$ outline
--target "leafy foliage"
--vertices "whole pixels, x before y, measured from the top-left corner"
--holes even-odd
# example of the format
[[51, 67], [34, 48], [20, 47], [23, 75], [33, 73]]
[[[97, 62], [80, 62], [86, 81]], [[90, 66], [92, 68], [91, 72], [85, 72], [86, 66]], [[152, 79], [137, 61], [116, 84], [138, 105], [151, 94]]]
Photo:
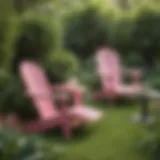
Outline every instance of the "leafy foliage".
[[23, 16], [21, 18], [20, 33], [18, 38], [16, 42], [15, 53], [15, 62], [13, 62], [17, 65], [19, 60], [28, 59], [33, 59], [35, 60], [43, 58], [48, 54], [56, 50], [58, 47], [60, 43], [61, 33], [58, 21], [56, 20], [56, 16], [54, 17], [52, 16], [54, 15], [49, 12], [36, 13], [32, 11], [28, 12]]
[[57, 146], [56, 145], [52, 146], [49, 144], [47, 144], [47, 142], [41, 138], [37, 136], [26, 136], [21, 134], [16, 131], [10, 130], [12, 129], [2, 128], [0, 132], [0, 159], [3, 160], [25, 160], [23, 159], [32, 160], [48, 160], [59, 159], [63, 154], [63, 150]]
[[[24, 120], [35, 119], [35, 118], [37, 115], [35, 110], [32, 104], [29, 100], [27, 96], [26, 97], [25, 92], [21, 83], [18, 78], [11, 73], [5, 70], [1, 70], [0, 75], [0, 95], [1, 93], [0, 102], [0, 110], [4, 112], [6, 115], [10, 113], [14, 113], [18, 114], [18, 116]], [[27, 113], [29, 114], [26, 114]]]
[[49, 78], [51, 82], [63, 82], [69, 78], [69, 77], [74, 75], [76, 73], [79, 66], [79, 63], [77, 59], [74, 54], [68, 51], [63, 50], [61, 51], [57, 51], [57, 52], [52, 54], [48, 57], [44, 66], [46, 68], [48, 75]]
[[146, 62], [152, 66], [154, 65], [155, 59], [159, 58], [160, 44], [160, 36], [159, 32], [160, 24], [160, 13], [158, 9], [149, 8], [145, 8], [143, 9], [142, 9], [136, 19], [135, 24], [135, 29], [133, 30], [134, 40], [133, 40], [136, 50], [140, 51], [141, 52], [143, 57], [146, 61]]
[[[79, 70], [78, 75], [80, 75], [80, 77], [79, 77], [81, 81], [89, 90], [94, 92], [100, 89], [101, 87], [101, 85], [99, 77], [97, 76], [95, 63], [94, 58], [95, 57], [91, 57], [85, 60], [86, 61], [81, 62], [81, 66], [82, 66]], [[85, 69], [85, 73], [84, 71]]]
[[155, 110], [155, 114], [154, 114], [156, 118], [156, 123], [148, 128], [149, 132], [145, 137], [143, 137], [141, 141], [139, 146], [142, 152], [142, 154], [144, 154], [151, 158], [151, 159], [155, 160], [160, 159], [160, 130], [159, 126], [160, 122], [159, 115], [159, 111], [157, 110]]
[[159, 40], [160, 40], [159, 33], [159, 19], [160, 15], [158, 7], [149, 6], [142, 6], [133, 10], [123, 12], [111, 10], [109, 9], [105, 12], [99, 11], [104, 8], [99, 5], [88, 5], [85, 9], [71, 12], [70, 16], [67, 20], [67, 25], [65, 31], [65, 43], [66, 47], [75, 52], [77, 56], [83, 59], [88, 57], [94, 53], [97, 48], [103, 45], [115, 47], [122, 55], [123, 59], [126, 55], [131, 57], [133, 53], [138, 57], [142, 57], [144, 61], [144, 65], [148, 67], [154, 67], [155, 60], [156, 62], [159, 57], [159, 45], [160, 47]]
[[[108, 28], [107, 24], [109, 24], [111, 19], [111, 17], [103, 17], [99, 11], [93, 6], [90, 6], [85, 9], [75, 13], [72, 13], [70, 17], [68, 18], [67, 23], [65, 41], [66, 47], [74, 51], [80, 57], [87, 57], [92, 54], [99, 45], [103, 45], [107, 43], [107, 34]], [[106, 23], [106, 19], [107, 21], [109, 23]]]

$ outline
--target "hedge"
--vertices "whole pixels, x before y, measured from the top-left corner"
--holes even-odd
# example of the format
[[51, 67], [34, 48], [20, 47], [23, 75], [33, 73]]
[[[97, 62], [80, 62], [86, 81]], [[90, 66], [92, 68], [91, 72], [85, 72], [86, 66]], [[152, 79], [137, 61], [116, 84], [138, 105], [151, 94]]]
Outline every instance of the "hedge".
[[105, 12], [99, 12], [99, 7], [89, 6], [83, 10], [76, 11], [72, 12], [67, 20], [67, 24], [65, 27], [65, 46], [75, 52], [81, 59], [85, 59], [91, 55], [93, 55], [98, 46], [105, 45], [111, 46], [115, 48], [119, 51], [122, 56], [122, 58], [130, 54], [136, 54], [141, 56], [144, 60], [146, 65], [153, 66], [155, 62], [159, 56], [160, 48], [160, 13], [159, 9], [154, 7], [148, 6], [144, 6], [137, 9], [131, 11], [119, 12], [112, 10], [109, 10]]

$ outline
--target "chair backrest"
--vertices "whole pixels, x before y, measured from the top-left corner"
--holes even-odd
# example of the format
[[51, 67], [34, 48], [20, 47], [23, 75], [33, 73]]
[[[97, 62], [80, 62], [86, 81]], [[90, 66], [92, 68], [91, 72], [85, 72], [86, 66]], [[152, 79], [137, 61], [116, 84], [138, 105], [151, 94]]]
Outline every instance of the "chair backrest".
[[103, 48], [99, 50], [98, 50], [96, 54], [97, 70], [98, 73], [101, 79], [102, 83], [102, 84], [105, 88], [109, 87], [111, 88], [112, 86], [112, 89], [116, 87], [116, 86], [121, 84], [121, 69], [120, 58], [118, 54], [115, 50], [108, 48]]
[[36, 63], [31, 61], [22, 61], [19, 68], [20, 74], [21, 77], [23, 81], [27, 91], [27, 95], [31, 98], [39, 114], [40, 118], [46, 118], [50, 116], [54, 116], [52, 115], [55, 114], [55, 110], [53, 102], [53, 99], [52, 88], [46, 77], [44, 70]]

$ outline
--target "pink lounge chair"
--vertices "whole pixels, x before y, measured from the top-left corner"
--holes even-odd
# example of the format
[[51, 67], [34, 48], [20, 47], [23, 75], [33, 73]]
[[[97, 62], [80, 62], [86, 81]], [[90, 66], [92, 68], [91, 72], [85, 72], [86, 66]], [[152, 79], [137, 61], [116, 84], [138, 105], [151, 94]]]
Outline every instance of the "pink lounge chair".
[[[97, 73], [101, 80], [101, 85], [102, 83], [103, 89], [99, 92], [98, 92], [94, 98], [96, 99], [103, 98], [104, 96], [108, 96], [106, 97], [113, 99], [119, 96], [132, 97], [137, 96], [143, 92], [143, 87], [142, 87], [140, 82], [141, 72], [140, 70], [132, 69], [127, 69], [123, 68], [121, 64], [119, 55], [115, 50], [108, 48], [102, 48], [96, 52], [96, 53]], [[133, 79], [133, 83], [128, 85], [127, 83], [127, 85], [123, 83], [123, 75], [125, 74], [129, 74], [131, 75]]]
[[[62, 85], [58, 85], [52, 86], [48, 81], [46, 77], [45, 72], [37, 63], [30, 61], [23, 61], [20, 65], [19, 71], [25, 87], [27, 96], [31, 99], [34, 105], [35, 106], [39, 116], [39, 119], [29, 123], [25, 124], [25, 127], [23, 127], [25, 131], [33, 132], [37, 132], [44, 131], [50, 128], [59, 127], [61, 127], [63, 131], [64, 135], [67, 139], [71, 138], [71, 133], [72, 127], [77, 121], [82, 123], [79, 124], [97, 121], [101, 116], [101, 112], [98, 111], [94, 109], [89, 108], [82, 104], [81, 92], [80, 92], [75, 88], [72, 86], [66, 84]], [[66, 105], [63, 109], [58, 109], [55, 104], [54, 101], [54, 95], [53, 93], [54, 89], [58, 89], [63, 91], [61, 92], [69, 92], [73, 95], [75, 102], [73, 106], [68, 108]]]

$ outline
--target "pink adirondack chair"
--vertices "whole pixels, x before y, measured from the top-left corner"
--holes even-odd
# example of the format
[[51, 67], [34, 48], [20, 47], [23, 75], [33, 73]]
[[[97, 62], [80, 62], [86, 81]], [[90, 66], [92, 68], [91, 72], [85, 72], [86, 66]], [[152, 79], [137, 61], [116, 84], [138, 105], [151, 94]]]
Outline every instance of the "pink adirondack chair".
[[[106, 96], [113, 99], [119, 96], [131, 97], [136, 96], [143, 92], [143, 88], [140, 82], [141, 72], [140, 70], [134, 69], [126, 69], [122, 67], [120, 60], [119, 54], [114, 49], [106, 48], [102, 48], [96, 52], [96, 53], [97, 73], [101, 80], [101, 81], [103, 88], [100, 92], [98, 92], [94, 98], [97, 99], [101, 98], [105, 96]], [[129, 74], [131, 75], [133, 79], [133, 83], [131, 84], [124, 84], [123, 82], [123, 78], [124, 74]]]
[[[81, 93], [72, 86], [68, 85], [58, 85], [52, 86], [48, 81], [46, 77], [45, 72], [37, 63], [30, 61], [23, 61], [20, 65], [20, 74], [26, 88], [26, 92], [27, 94], [31, 99], [34, 105], [35, 106], [39, 116], [39, 119], [24, 125], [26, 127], [23, 127], [25, 131], [33, 132], [37, 132], [44, 131], [50, 128], [59, 127], [61, 127], [65, 137], [67, 139], [71, 138], [71, 132], [73, 124], [79, 120], [80, 121], [84, 123], [97, 121], [101, 116], [101, 112], [94, 109], [88, 108], [86, 106], [82, 105]], [[66, 91], [72, 93], [74, 97], [75, 103], [72, 107], [67, 108], [67, 105], [66, 107], [65, 105], [63, 109], [58, 109], [55, 104], [54, 101], [54, 97], [53, 90], [58, 88], [59, 90]]]

